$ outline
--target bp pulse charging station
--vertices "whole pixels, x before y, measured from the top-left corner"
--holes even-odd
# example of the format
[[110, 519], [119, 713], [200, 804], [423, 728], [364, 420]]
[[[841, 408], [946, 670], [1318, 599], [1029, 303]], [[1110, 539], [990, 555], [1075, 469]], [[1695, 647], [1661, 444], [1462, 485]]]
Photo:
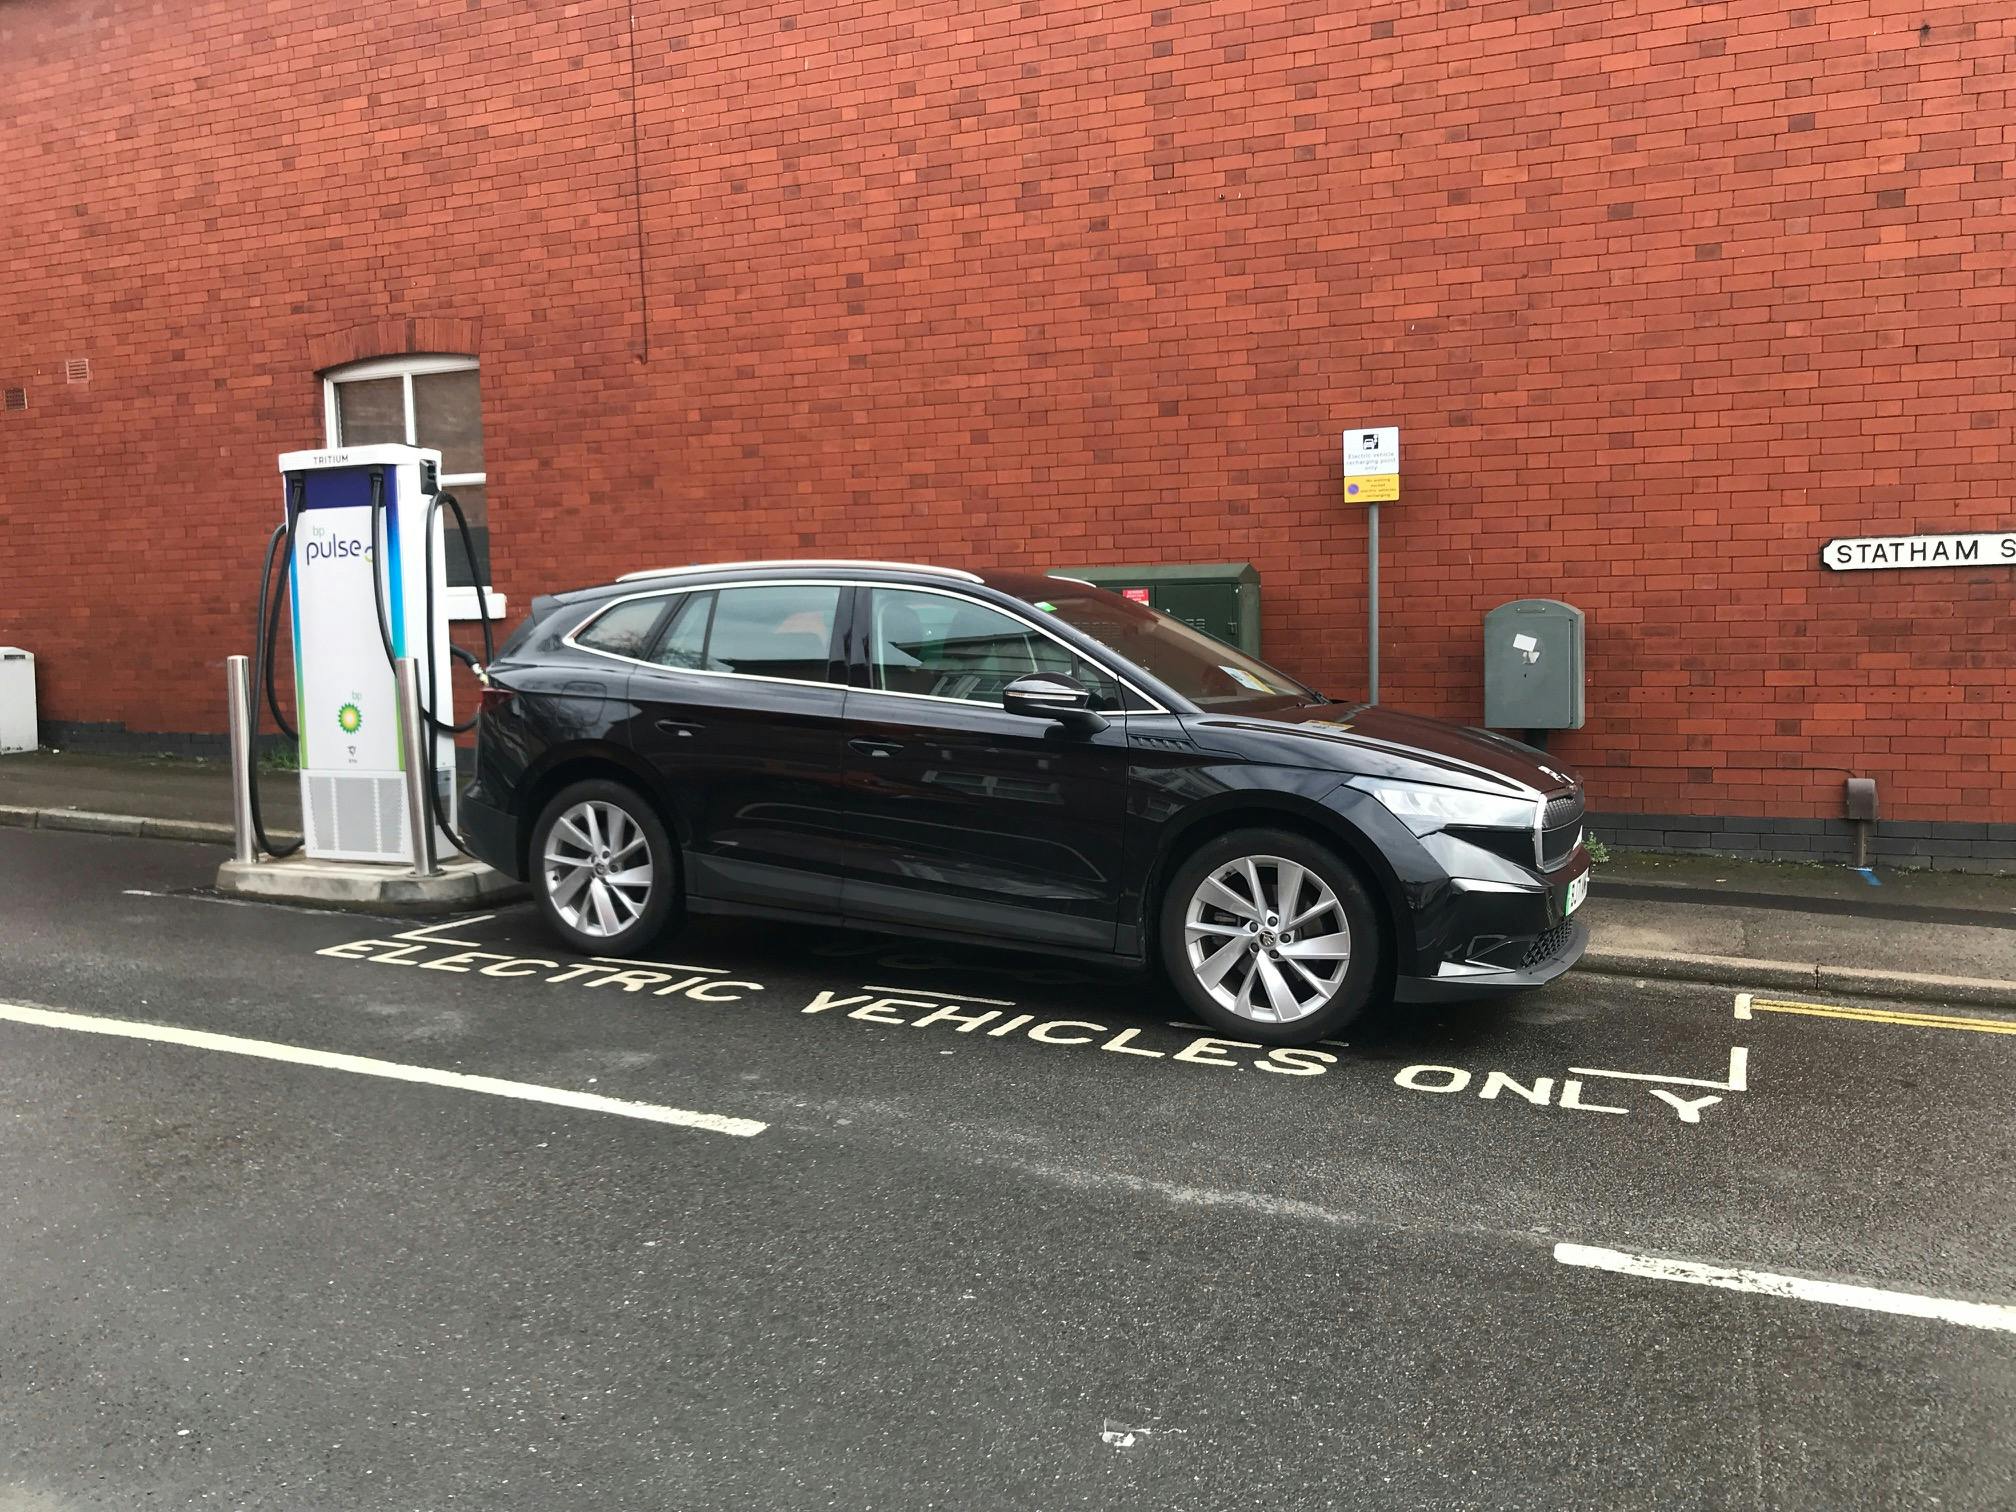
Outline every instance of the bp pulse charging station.
[[454, 800], [450, 657], [441, 522], [435, 505], [441, 457], [437, 451], [397, 444], [281, 454], [290, 556], [291, 612], [304, 851], [312, 859], [412, 863], [415, 855], [405, 796], [402, 719], [394, 666], [397, 658], [414, 658], [425, 708], [423, 740], [413, 743], [430, 761], [436, 853], [449, 853]]

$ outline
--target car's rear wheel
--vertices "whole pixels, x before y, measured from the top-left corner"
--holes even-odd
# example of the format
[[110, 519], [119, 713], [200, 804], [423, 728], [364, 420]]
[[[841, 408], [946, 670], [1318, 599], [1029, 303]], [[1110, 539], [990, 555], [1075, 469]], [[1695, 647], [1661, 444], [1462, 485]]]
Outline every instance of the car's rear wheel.
[[1380, 936], [1375, 908], [1354, 870], [1330, 849], [1293, 832], [1249, 828], [1211, 839], [1178, 867], [1163, 898], [1160, 926], [1161, 959], [1180, 997], [1205, 1021], [1238, 1037], [1270, 1044], [1305, 1044], [1334, 1034], [1365, 1010], [1378, 979]]
[[541, 911], [550, 926], [572, 948], [584, 954], [620, 954], [649, 945], [667, 926], [678, 903], [677, 861], [669, 835], [653, 807], [635, 789], [610, 780], [586, 780], [562, 789], [546, 806], [534, 827], [528, 873]]

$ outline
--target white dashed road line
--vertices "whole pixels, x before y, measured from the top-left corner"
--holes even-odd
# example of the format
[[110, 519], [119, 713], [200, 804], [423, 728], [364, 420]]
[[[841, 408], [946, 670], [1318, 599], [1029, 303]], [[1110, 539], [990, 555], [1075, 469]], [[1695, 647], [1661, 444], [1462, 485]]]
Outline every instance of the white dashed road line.
[[1620, 1274], [1928, 1319], [1982, 1329], [2016, 1333], [2016, 1306], [1961, 1300], [1650, 1256], [1579, 1244], [1556, 1243], [1553, 1257], [1565, 1265], [1602, 1270]]
[[760, 1135], [769, 1125], [756, 1120], [618, 1099], [601, 1095], [189, 1029], [80, 1014], [16, 1003], [0, 1003], [0, 1020], [49, 1028], [175, 1045], [546, 1104], [741, 1137]]

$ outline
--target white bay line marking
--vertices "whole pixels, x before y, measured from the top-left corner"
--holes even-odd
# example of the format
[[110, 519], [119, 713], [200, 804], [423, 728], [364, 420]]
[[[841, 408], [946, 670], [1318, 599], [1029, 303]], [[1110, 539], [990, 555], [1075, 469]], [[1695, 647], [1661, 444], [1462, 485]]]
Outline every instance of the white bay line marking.
[[977, 1003], [1003, 1007], [1017, 1006], [1012, 1000], [1002, 1000], [962, 993], [944, 992], [920, 986], [897, 987], [863, 983], [863, 989], [870, 991], [909, 994], [928, 994], [934, 1001], [942, 999], [962, 1003]]
[[495, 915], [487, 914], [447, 920], [411, 929], [394, 937], [405, 940], [420, 940], [469, 948], [480, 948], [481, 942], [474, 942], [437, 936], [434, 931], [451, 926], [461, 927], [483, 923], [493, 919]]
[[1570, 1243], [1555, 1244], [1554, 1259], [1566, 1265], [1649, 1278], [1928, 1319], [1989, 1330], [2016, 1333], [2016, 1305], [1975, 1302], [1686, 1261], [1674, 1260]]
[[122, 895], [206, 904], [287, 911], [322, 918], [347, 917], [354, 919], [384, 919], [388, 917], [345, 909], [294, 904], [277, 900], [215, 896], [196, 892], [166, 892], [143, 889], [121, 889]]
[[1753, 994], [1746, 992], [1737, 994], [1734, 1001], [1734, 1017], [1739, 1020], [1748, 1020], [1752, 1018], [1751, 1006], [1753, 999]]
[[1730, 1053], [1728, 1081], [1717, 1081], [1659, 1074], [1635, 1073], [1575, 1066], [1568, 1067], [1571, 1074], [1709, 1088], [1724, 1091], [1747, 1091], [1747, 1047], [1732, 1045]]
[[597, 956], [590, 959], [598, 963], [630, 965], [655, 970], [721, 975], [726, 973], [727, 968], [709, 968], [658, 961], [650, 961]]
[[680, 1109], [564, 1089], [188, 1029], [72, 1013], [0, 1001], [0, 1020], [44, 1027], [195, 1048], [547, 1104], [744, 1137], [762, 1133], [769, 1125], [757, 1120]]

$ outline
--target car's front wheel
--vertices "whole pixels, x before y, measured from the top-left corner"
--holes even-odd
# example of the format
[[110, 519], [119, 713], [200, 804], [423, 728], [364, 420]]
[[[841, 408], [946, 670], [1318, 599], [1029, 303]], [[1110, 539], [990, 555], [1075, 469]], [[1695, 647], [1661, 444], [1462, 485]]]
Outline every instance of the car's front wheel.
[[1178, 867], [1163, 898], [1160, 926], [1161, 959], [1180, 997], [1210, 1025], [1267, 1044], [1305, 1044], [1335, 1034], [1366, 1008], [1378, 977], [1380, 938], [1374, 906], [1354, 871], [1327, 847], [1291, 832], [1248, 828], [1211, 839]]
[[529, 874], [540, 909], [549, 924], [570, 947], [583, 954], [621, 954], [648, 946], [666, 927], [679, 900], [676, 861], [670, 837], [653, 807], [634, 789], [614, 781], [588, 779], [563, 789], [546, 805], [532, 832]]

